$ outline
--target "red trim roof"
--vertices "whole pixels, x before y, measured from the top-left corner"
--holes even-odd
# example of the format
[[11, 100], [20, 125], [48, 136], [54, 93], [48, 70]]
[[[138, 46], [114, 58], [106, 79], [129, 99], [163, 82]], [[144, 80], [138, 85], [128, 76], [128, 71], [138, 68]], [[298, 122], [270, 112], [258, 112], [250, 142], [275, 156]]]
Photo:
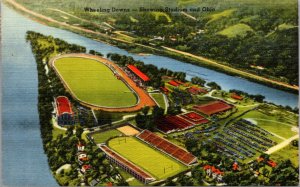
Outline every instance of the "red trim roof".
[[178, 83], [178, 82], [174, 80], [170, 80], [168, 83], [171, 85], [176, 87], [180, 85], [180, 83]]
[[150, 79], [147, 75], [142, 72], [136, 67], [133, 65], [127, 65], [127, 69], [128, 68], [140, 78], [144, 81], [149, 81]]
[[56, 98], [56, 102], [58, 115], [65, 114], [63, 113], [68, 113], [72, 115], [73, 113], [72, 108], [70, 102], [68, 98], [64, 96], [60, 96]]
[[231, 96], [231, 98], [238, 100], [242, 100], [244, 98], [242, 96], [235, 94], [237, 93], [232, 93]]
[[225, 173], [221, 171], [213, 166], [208, 165], [204, 165], [206, 166], [203, 166], [204, 170], [212, 169], [210, 170], [214, 173], [215, 173], [219, 175], [223, 175]]

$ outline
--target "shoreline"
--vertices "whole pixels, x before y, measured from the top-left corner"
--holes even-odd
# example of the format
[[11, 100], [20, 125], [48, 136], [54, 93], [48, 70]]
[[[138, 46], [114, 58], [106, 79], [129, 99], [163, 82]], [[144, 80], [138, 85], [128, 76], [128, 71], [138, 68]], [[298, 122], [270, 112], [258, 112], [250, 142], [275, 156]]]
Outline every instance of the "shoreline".
[[[123, 44], [130, 44], [138, 46], [148, 50], [153, 50], [152, 54], [160, 55], [182, 61], [189, 61], [181, 63], [187, 63], [206, 68], [210, 69], [230, 75], [238, 76], [245, 78], [250, 81], [258, 83], [272, 88], [289, 92], [298, 95], [299, 87], [295, 86], [282, 82], [270, 79], [260, 76], [219, 63], [213, 60], [209, 59], [189, 53], [181, 51], [171, 48], [163, 46], [160, 49], [140, 44], [127, 41], [110, 36], [105, 34], [80, 27], [61, 22], [48, 17], [30, 10], [18, 3], [13, 0], [4, 0], [5, 4], [22, 14], [31, 19], [35, 21], [40, 22], [48, 26], [54, 27], [66, 30], [97, 41], [105, 43], [109, 45], [115, 46], [114, 43], [119, 42]], [[117, 45], [117, 47], [123, 49], [128, 50]]]

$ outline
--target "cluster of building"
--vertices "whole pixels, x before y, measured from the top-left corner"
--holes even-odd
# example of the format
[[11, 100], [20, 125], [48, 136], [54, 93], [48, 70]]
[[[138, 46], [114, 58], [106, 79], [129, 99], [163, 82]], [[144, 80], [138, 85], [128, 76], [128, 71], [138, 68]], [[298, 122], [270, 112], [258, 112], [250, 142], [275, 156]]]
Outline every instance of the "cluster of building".
[[215, 178], [218, 182], [222, 182], [223, 178], [224, 172], [221, 171], [214, 166], [208, 165], [207, 165], [203, 166], [203, 167], [206, 172], [206, 175], [213, 178], [214, 180]]
[[84, 174], [92, 168], [91, 165], [87, 164], [88, 160], [89, 160], [87, 155], [85, 151], [84, 150], [85, 146], [80, 141], [77, 145], [77, 158], [78, 162], [81, 167], [80, 171], [83, 175]]

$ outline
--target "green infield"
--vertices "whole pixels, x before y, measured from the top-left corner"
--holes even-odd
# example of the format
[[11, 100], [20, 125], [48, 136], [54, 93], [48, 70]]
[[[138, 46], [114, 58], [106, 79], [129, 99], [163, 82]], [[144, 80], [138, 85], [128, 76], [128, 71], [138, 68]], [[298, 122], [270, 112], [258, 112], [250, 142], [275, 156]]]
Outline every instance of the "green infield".
[[92, 134], [92, 136], [94, 139], [94, 140], [97, 144], [102, 143], [103, 143], [109, 139], [109, 138], [121, 135], [122, 133], [120, 131], [113, 129], [111, 130], [110, 130], [102, 132]]
[[65, 58], [60, 58], [55, 61], [55, 67], [64, 81], [68, 86], [72, 93], [80, 100], [89, 104], [95, 105], [103, 107], [129, 107], [134, 105], [137, 103], [137, 99], [134, 93], [127, 86], [124, 82], [118, 79], [114, 75], [112, 71], [104, 64], [95, 60], [86, 58], [64, 57]]
[[134, 137], [120, 137], [112, 139], [108, 142], [109, 147], [117, 152], [124, 157], [151, 174], [158, 180], [167, 178], [174, 175], [187, 169], [186, 166], [156, 150], [145, 144], [139, 140]]

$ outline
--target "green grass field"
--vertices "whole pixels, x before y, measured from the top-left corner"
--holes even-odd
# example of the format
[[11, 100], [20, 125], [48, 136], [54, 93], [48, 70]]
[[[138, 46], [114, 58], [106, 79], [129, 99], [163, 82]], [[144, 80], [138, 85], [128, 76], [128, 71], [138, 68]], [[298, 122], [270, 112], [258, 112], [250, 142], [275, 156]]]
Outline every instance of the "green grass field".
[[[154, 149], [143, 143], [134, 137], [126, 137], [126, 143], [123, 137], [120, 138], [115, 138], [109, 141], [109, 147], [111, 148], [126, 158], [154, 176], [157, 180], [164, 179], [187, 169], [187, 167], [173, 159]], [[168, 168], [165, 170], [164, 172], [164, 168]]]
[[79, 100], [92, 104], [100, 106], [113, 107], [126, 107], [131, 106], [136, 104], [137, 100], [135, 96], [127, 86], [120, 80], [119, 80], [114, 76], [112, 71], [105, 65], [97, 61], [92, 59], [82, 58], [76, 58], [66, 57], [58, 59], [55, 63], [55, 67], [69, 87]]
[[288, 124], [283, 118], [281, 120], [276, 118], [279, 116], [272, 116], [264, 114], [258, 111], [252, 111], [248, 113], [245, 115], [241, 117], [244, 118], [248, 118], [252, 119], [257, 122], [257, 125], [268, 131], [269, 131], [283, 137], [284, 138], [289, 138], [297, 134], [297, 132], [292, 131], [292, 125]]
[[290, 159], [294, 166], [298, 167], [299, 165], [299, 151], [297, 147], [290, 145], [287, 146], [272, 154], [271, 155], [271, 159], [274, 159], [276, 161], [288, 159]]
[[238, 36], [242, 36], [243, 37], [247, 35], [247, 32], [253, 32], [253, 29], [249, 26], [245, 24], [240, 23], [235, 25], [234, 25], [226, 28], [218, 33], [221, 35], [222, 35], [226, 36], [230, 38]]
[[165, 103], [163, 95], [160, 93], [154, 93], [150, 94], [159, 105], [161, 108], [165, 109]]
[[94, 139], [94, 140], [97, 144], [99, 143], [103, 143], [108, 140], [108, 139], [112, 137], [121, 135], [122, 133], [120, 131], [113, 129], [111, 130], [110, 130], [98, 133], [93, 134], [92, 136]]
[[209, 15], [210, 20], [206, 23], [209, 24], [209, 23], [220, 19], [223, 18], [231, 16], [233, 13], [234, 11], [235, 13], [236, 9], [227, 9], [229, 10], [225, 10], [221, 12], [215, 13], [211, 15]]

